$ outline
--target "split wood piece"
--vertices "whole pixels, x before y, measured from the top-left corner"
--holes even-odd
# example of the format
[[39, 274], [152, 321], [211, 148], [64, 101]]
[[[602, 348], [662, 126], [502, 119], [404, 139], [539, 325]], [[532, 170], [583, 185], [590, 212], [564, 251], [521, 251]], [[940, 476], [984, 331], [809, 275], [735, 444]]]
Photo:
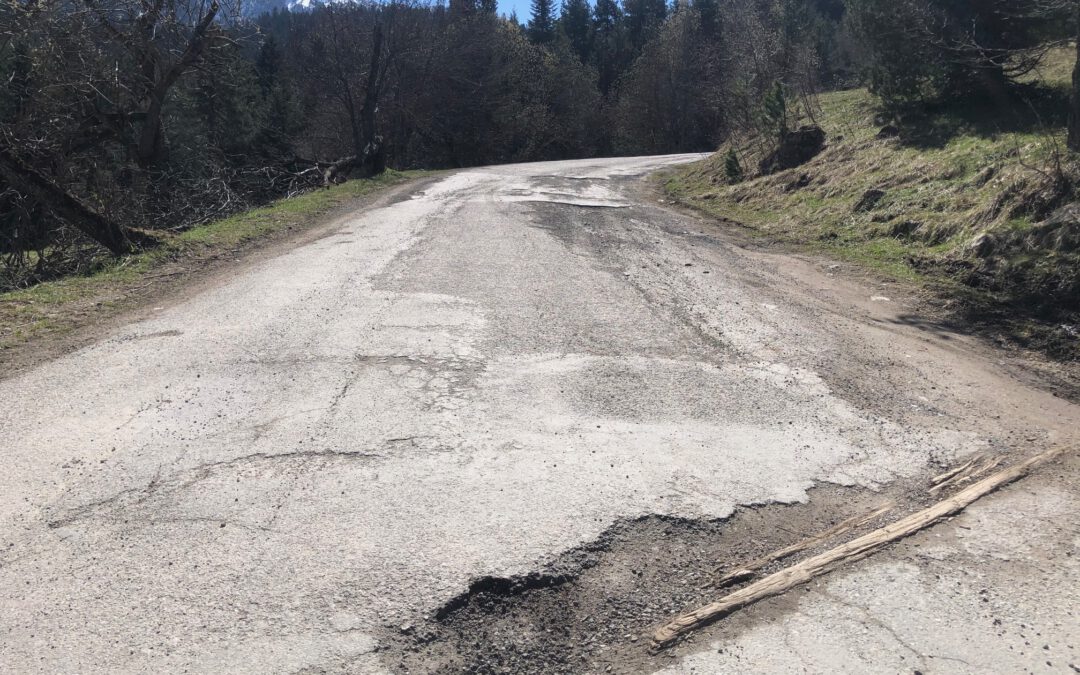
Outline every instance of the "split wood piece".
[[784, 548], [775, 551], [729, 572], [716, 581], [715, 586], [722, 588], [738, 582], [746, 581], [754, 576], [757, 571], [769, 564], [783, 559], [806, 550], [831, 539], [862, 526], [889, 511], [896, 505], [892, 502], [888, 502], [870, 512], [853, 517], [817, 534]]
[[978, 461], [984, 458], [981, 454], [970, 458], [965, 462], [931, 479], [931, 484], [935, 486], [940, 484], [954, 477], [964, 471], [972, 467]]
[[975, 464], [980, 458], [973, 459], [970, 466], [966, 466], [959, 472], [947, 479], [930, 488], [928, 492], [932, 495], [951, 487], [957, 486], [987, 472], [1001, 464], [1003, 458], [999, 456], [982, 459], [981, 464]]
[[712, 621], [765, 598], [776, 596], [851, 562], [860, 560], [892, 543], [960, 512], [980, 498], [1027, 475], [1033, 469], [1076, 449], [1063, 447], [1045, 452], [990, 476], [933, 506], [764, 578], [715, 602], [680, 616], [661, 627], [653, 634], [652, 649], [659, 649], [670, 645], [681, 636]]

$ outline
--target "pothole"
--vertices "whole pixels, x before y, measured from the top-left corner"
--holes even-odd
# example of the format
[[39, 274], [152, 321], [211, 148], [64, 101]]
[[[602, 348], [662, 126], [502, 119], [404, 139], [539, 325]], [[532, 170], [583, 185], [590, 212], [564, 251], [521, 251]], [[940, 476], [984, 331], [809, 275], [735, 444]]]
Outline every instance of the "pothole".
[[[468, 590], [439, 608], [432, 616], [386, 630], [383, 636], [383, 664], [398, 673], [642, 673], [670, 666], [679, 655], [699, 650], [718, 634], [741, 631], [770, 607], [790, 601], [780, 598], [733, 616], [672, 649], [654, 655], [649, 651], [651, 632], [657, 625], [686, 609], [714, 600], [721, 592], [709, 586], [718, 567], [725, 570], [826, 529], [847, 518], [867, 512], [886, 499], [886, 495], [859, 489], [828, 486], [815, 488], [807, 504], [762, 506], [743, 509], [727, 520], [695, 520], [653, 516], [617, 523], [591, 544], [567, 552], [542, 570], [513, 578], [487, 577], [473, 582]], [[905, 489], [895, 485], [890, 491], [899, 495]]]

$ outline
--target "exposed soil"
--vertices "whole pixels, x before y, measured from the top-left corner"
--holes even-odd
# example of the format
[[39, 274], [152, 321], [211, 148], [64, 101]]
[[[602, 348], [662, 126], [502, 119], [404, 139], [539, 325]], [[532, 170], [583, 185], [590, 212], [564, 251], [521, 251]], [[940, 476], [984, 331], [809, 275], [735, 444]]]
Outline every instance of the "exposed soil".
[[[684, 611], [707, 603], [726, 593], [710, 586], [718, 568], [723, 571], [803, 539], [892, 499], [900, 505], [873, 523], [762, 570], [760, 577], [937, 501], [926, 493], [928, 476], [917, 479], [897, 482], [878, 492], [824, 485], [811, 490], [807, 503], [743, 508], [726, 520], [692, 520], [653, 516], [617, 523], [591, 544], [571, 550], [526, 576], [477, 578], [466, 592], [448, 602], [430, 616], [387, 628], [382, 637], [382, 663], [391, 671], [403, 673], [637, 673], [659, 670], [719, 639], [737, 635], [796, 606], [805, 591], [799, 589], [734, 614], [694, 634], [673, 648], [652, 654], [649, 641], [654, 628]], [[990, 335], [952, 320], [952, 310], [935, 291], [890, 279], [888, 285], [911, 290], [901, 294], [916, 301], [896, 330], [916, 329], [946, 339], [977, 336], [983, 340], [963, 340], [966, 349], [983, 354], [1021, 380], [1076, 401], [1080, 383], [1068, 366], [1014, 347], [1007, 351]], [[669, 236], [693, 238], [702, 248], [722, 243], [764, 253], [782, 252], [791, 255], [785, 272], [795, 278], [808, 278], [825, 270], [854, 282], [859, 289], [879, 287], [886, 280], [874, 271], [850, 264], [838, 265], [826, 257], [746, 235], [736, 223], [718, 222], [691, 211], [700, 219], [701, 232], [666, 231]], [[591, 247], [602, 261], [619, 243], [607, 238], [613, 229], [597, 212], [595, 226], [564, 226], [556, 209], [545, 211], [544, 228], [578, 247]], [[896, 401], [880, 401], [880, 393], [855, 391], [849, 397], [898, 419], [905, 418]], [[861, 380], [842, 373], [822, 374], [839, 393]], [[865, 295], [833, 288], [845, 307], [865, 306]]]

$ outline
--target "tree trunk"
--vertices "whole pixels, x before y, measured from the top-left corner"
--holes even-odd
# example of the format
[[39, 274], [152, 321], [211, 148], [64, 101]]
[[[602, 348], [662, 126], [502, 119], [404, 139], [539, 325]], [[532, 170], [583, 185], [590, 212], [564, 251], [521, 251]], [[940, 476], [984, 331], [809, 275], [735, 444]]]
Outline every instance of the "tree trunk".
[[358, 160], [358, 155], [351, 155], [329, 164], [323, 173], [323, 181], [324, 187], [328, 188], [332, 185], [338, 182], [338, 177], [342, 175], [346, 175], [354, 168]]
[[163, 124], [161, 119], [164, 101], [154, 94], [146, 111], [145, 120], [137, 142], [136, 155], [137, 163], [143, 168], [151, 167], [161, 162], [165, 156], [166, 147], [164, 141], [164, 131]]
[[358, 157], [363, 155], [365, 141], [361, 123], [359, 117], [351, 92], [346, 92], [346, 106], [349, 117], [350, 127], [352, 136], [353, 154]]
[[383, 45], [383, 32], [381, 24], [375, 24], [373, 31], [373, 38], [372, 53], [363, 105], [360, 114], [363, 134], [368, 144], [376, 137], [376, 114], [383, 75], [382, 53]]
[[384, 34], [381, 24], [375, 24], [371, 58], [363, 101], [358, 116], [355, 111], [351, 96], [346, 100], [354, 137], [354, 154], [334, 162], [323, 172], [324, 186], [328, 187], [341, 177], [357, 170], [362, 177], [369, 177], [384, 172], [386, 167], [385, 154], [381, 138], [377, 132], [377, 115], [379, 98], [385, 81], [387, 66], [383, 53]]
[[[198, 61], [207, 47], [210, 37], [210, 31], [220, 7], [217, 0], [213, 0], [206, 13], [195, 26], [183, 52], [178, 59], [157, 78], [153, 78], [153, 85], [149, 92], [149, 99], [142, 128], [135, 144], [136, 157], [139, 165], [144, 168], [157, 164], [165, 158], [167, 148], [165, 142], [164, 125], [162, 119], [166, 97], [170, 89], [182, 75]], [[151, 46], [142, 53], [148, 64], [159, 58], [157, 50]], [[157, 68], [149, 67], [148, 72], [152, 74]]]
[[1080, 152], [1080, 0], [1077, 0], [1075, 16], [1076, 26], [1076, 45], [1077, 55], [1072, 75], [1072, 86], [1070, 94], [1067, 145], [1069, 149], [1075, 152]]
[[149, 237], [129, 230], [99, 214], [44, 175], [35, 170], [5, 148], [0, 146], [0, 173], [6, 182], [16, 190], [27, 195], [116, 255], [131, 253], [136, 242], [153, 241]]
[[382, 25], [377, 23], [374, 27], [372, 53], [364, 99], [360, 114], [364, 145], [361, 157], [361, 169], [366, 176], [375, 175], [385, 170], [385, 157], [381, 139], [377, 132], [376, 117], [380, 95], [384, 82], [387, 66], [384, 62], [383, 47], [384, 36]]

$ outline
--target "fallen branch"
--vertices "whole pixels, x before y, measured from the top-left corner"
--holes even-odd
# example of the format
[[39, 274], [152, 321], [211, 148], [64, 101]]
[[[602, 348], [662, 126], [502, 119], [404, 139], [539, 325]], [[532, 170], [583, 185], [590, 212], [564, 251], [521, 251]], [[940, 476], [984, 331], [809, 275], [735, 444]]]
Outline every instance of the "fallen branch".
[[715, 602], [680, 616], [661, 627], [654, 634], [652, 644], [654, 649], [666, 647], [683, 635], [725, 615], [763, 599], [778, 595], [851, 562], [862, 559], [892, 543], [960, 512], [980, 498], [1027, 475], [1034, 468], [1058, 458], [1075, 448], [1055, 448], [988, 477], [933, 506], [764, 578]]
[[769, 564], [806, 550], [835, 537], [855, 529], [870, 522], [879, 516], [891, 510], [895, 505], [890, 502], [883, 505], [870, 512], [850, 518], [826, 530], [746, 564], [726, 574], [718, 580], [715, 585], [720, 588], [752, 578], [757, 571]]
[[30, 197], [107, 249], [116, 256], [132, 252], [137, 245], [149, 246], [157, 242], [150, 235], [137, 230], [126, 228], [97, 212], [51, 179], [28, 164], [6, 147], [0, 146], [0, 176], [17, 191]]
[[346, 174], [351, 171], [358, 161], [357, 155], [350, 155], [329, 164], [323, 173], [323, 186], [327, 188], [336, 183], [340, 174]]

